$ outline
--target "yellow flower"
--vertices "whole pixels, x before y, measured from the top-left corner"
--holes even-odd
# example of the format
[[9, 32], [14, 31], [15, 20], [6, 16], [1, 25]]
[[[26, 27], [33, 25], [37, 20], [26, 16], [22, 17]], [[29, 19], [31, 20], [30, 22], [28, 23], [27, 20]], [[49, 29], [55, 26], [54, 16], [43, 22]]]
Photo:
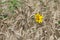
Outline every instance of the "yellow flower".
[[37, 13], [33, 16], [35, 16], [35, 21], [38, 23], [42, 23], [43, 21], [43, 16], [41, 14]]

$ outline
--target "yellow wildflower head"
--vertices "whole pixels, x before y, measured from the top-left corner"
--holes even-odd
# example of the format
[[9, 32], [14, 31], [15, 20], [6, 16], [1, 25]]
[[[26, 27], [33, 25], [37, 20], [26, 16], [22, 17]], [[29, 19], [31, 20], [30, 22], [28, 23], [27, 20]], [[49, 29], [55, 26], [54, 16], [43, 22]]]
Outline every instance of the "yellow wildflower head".
[[43, 21], [43, 16], [41, 14], [37, 13], [33, 16], [35, 16], [35, 21], [38, 23], [42, 23]]

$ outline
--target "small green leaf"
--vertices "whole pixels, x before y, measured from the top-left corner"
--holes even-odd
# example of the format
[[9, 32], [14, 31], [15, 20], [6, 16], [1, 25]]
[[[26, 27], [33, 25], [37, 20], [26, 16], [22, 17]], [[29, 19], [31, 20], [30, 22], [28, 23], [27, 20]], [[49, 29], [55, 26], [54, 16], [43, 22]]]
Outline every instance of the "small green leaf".
[[6, 14], [2, 16], [4, 16], [5, 19], [7, 16]]
[[0, 15], [0, 19], [3, 19], [3, 17], [4, 16]]
[[13, 6], [9, 6], [9, 8], [11, 11], [15, 9], [14, 8]]
[[0, 4], [5, 4], [7, 2], [0, 2]]
[[60, 24], [60, 21], [58, 21], [58, 24]]

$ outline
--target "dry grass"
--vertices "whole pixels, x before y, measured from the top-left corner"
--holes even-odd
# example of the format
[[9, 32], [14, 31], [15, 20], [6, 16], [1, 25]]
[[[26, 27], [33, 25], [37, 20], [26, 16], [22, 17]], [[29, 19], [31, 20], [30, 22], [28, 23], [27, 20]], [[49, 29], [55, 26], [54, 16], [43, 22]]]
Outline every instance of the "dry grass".
[[[17, 1], [18, 5], [17, 3], [17, 7], [14, 3], [13, 6], [14, 7], [10, 7], [10, 5], [12, 6], [9, 2], [9, 0], [0, 0], [0, 2], [7, 2], [5, 3], [1, 3], [0, 6], [0, 40], [60, 40], [60, 24], [58, 24], [58, 21], [60, 21], [60, 0], [17, 0], [20, 2], [18, 3]], [[35, 13], [38, 13], [36, 12], [40, 12], [44, 17], [43, 23], [41, 24], [35, 22], [34, 18], [31, 17], [33, 17]], [[9, 10], [9, 7], [11, 8]]]

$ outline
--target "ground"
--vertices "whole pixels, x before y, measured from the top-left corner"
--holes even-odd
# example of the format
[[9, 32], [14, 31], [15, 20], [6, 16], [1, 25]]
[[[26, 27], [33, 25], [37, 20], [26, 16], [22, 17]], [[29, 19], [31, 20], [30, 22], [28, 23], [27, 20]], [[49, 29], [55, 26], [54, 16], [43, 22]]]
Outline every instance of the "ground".
[[[60, 0], [0, 0], [0, 40], [60, 40]], [[37, 14], [35, 13], [40, 13], [44, 18], [43, 17], [43, 22], [41, 23], [37, 23], [34, 18], [34, 14]]]

